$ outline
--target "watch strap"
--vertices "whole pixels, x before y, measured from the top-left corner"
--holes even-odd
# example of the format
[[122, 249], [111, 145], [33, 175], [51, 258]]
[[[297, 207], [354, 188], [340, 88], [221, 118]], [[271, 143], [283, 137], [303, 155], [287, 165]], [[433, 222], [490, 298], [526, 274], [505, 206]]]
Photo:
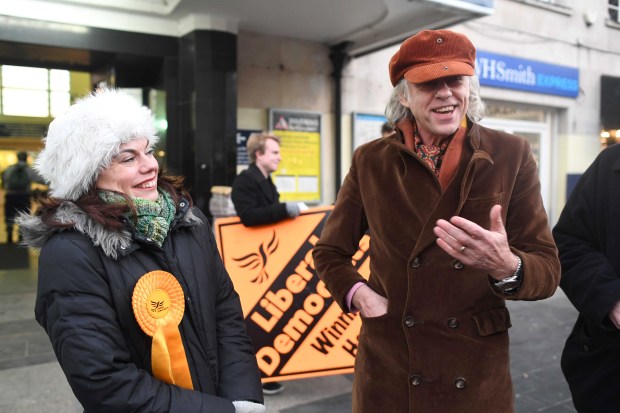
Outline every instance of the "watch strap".
[[509, 294], [514, 293], [518, 290], [521, 284], [522, 280], [523, 273], [522, 266], [522, 261], [520, 257], [516, 255], [518, 262], [517, 267], [514, 273], [507, 277], [498, 281], [493, 282], [493, 286], [499, 291], [505, 294]]

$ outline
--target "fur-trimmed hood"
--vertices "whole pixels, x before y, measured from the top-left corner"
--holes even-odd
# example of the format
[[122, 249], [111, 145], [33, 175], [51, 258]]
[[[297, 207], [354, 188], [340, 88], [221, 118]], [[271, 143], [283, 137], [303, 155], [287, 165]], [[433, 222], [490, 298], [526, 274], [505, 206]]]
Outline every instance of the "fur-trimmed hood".
[[[31, 215], [25, 212], [21, 212], [16, 220], [20, 228], [23, 239], [22, 244], [39, 250], [51, 236], [57, 233], [69, 230], [73, 230], [82, 233], [92, 240], [94, 247], [101, 247], [107, 257], [114, 259], [118, 259], [118, 250], [128, 248], [133, 241], [132, 229], [128, 227], [122, 230], [113, 230], [106, 228], [97, 222], [71, 201], [64, 201], [55, 213], [56, 220], [61, 223], [73, 223], [72, 227], [65, 228], [52, 226], [44, 223], [40, 217]], [[196, 216], [188, 206], [187, 201], [182, 200], [179, 205], [175, 219], [170, 229], [173, 230], [175, 223], [186, 226], [200, 225], [203, 221]]]

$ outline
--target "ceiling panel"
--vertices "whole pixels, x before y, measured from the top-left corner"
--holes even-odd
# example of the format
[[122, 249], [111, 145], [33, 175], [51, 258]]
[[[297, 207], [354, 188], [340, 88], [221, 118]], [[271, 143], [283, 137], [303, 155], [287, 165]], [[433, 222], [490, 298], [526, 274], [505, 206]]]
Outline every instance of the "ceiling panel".
[[346, 43], [350, 54], [354, 56], [391, 45], [424, 28], [440, 28], [490, 14], [493, 10], [493, 0], [259, 0], [20, 0], [31, 7], [16, 7], [15, 3], [0, 1], [0, 15], [12, 15], [23, 18], [42, 19], [41, 14], [35, 12], [46, 6], [44, 19], [61, 23], [73, 23], [90, 19], [84, 24], [96, 27], [168, 35], [175, 31], [180, 36], [197, 29], [235, 31], [242, 30], [277, 36], [308, 40], [333, 45]]

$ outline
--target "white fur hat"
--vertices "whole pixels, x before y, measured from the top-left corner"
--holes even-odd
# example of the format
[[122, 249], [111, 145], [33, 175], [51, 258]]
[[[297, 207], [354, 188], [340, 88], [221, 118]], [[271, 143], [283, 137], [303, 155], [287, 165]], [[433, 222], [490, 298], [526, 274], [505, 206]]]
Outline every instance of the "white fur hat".
[[45, 146], [37, 158], [34, 166], [49, 184], [51, 196], [61, 199], [76, 200], [86, 193], [96, 181], [101, 171], [111, 165], [113, 157], [119, 153], [121, 145], [139, 138], [147, 138], [152, 146], [158, 141], [151, 112], [147, 107], [142, 106], [133, 98], [120, 90], [110, 89], [101, 89], [79, 100], [64, 113], [53, 120], [49, 126], [47, 135], [44, 139]]

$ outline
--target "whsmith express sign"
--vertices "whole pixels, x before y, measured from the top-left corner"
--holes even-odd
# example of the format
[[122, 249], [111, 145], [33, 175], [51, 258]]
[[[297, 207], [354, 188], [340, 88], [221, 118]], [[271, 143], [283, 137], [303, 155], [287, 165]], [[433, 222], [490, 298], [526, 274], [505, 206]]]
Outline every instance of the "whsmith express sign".
[[[352, 373], [361, 321], [357, 314], [343, 313], [316, 274], [312, 253], [325, 222], [334, 207], [308, 209], [295, 219], [287, 219], [276, 224], [247, 228], [235, 217], [215, 220], [215, 234], [224, 264], [232, 279], [241, 299], [247, 330], [254, 344], [257, 360], [264, 382], [337, 374]], [[358, 251], [352, 258], [353, 264], [366, 279], [369, 273], [369, 255], [370, 237], [364, 236], [360, 242]]]
[[577, 97], [579, 93], [579, 72], [577, 68], [556, 65], [481, 51], [476, 52], [476, 73], [480, 80], [480, 85], [527, 91], [569, 97]]

